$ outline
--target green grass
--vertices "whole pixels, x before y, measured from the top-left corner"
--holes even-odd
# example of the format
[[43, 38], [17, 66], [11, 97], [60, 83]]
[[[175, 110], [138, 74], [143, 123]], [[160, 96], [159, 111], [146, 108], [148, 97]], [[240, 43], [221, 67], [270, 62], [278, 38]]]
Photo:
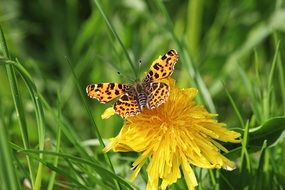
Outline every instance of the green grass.
[[[231, 172], [220, 170], [210, 170], [194, 168], [199, 184], [198, 189], [285, 189], [285, 143], [284, 139], [285, 119], [285, 60], [284, 41], [285, 5], [283, 1], [248, 0], [236, 1], [158, 1], [104, 1], [100, 0], [88, 1], [38, 1], [34, 2], [10, 1], [5, 0], [0, 2], [0, 23], [1, 27], [0, 50], [0, 189], [25, 189], [24, 180], [28, 181], [34, 189], [144, 189], [147, 179], [146, 166], [133, 184], [129, 180], [131, 163], [136, 159], [137, 155], [132, 153], [103, 153], [102, 150], [108, 139], [117, 135], [123, 123], [119, 116], [115, 116], [107, 120], [101, 120], [101, 114], [109, 105], [103, 105], [85, 96], [85, 88], [87, 84], [101, 82], [129, 82], [135, 78], [141, 78], [155, 58], [173, 48], [179, 52], [180, 58], [173, 75], [179, 87], [195, 87], [199, 89], [199, 95], [196, 99], [198, 104], [203, 104], [208, 110], [219, 114], [218, 120], [226, 123], [229, 128], [240, 132], [243, 136], [242, 144], [224, 144], [230, 151], [225, 155], [237, 163], [237, 169]], [[186, 183], [182, 178], [169, 189], [186, 189]], [[139, 70], [139, 60], [143, 63]]]

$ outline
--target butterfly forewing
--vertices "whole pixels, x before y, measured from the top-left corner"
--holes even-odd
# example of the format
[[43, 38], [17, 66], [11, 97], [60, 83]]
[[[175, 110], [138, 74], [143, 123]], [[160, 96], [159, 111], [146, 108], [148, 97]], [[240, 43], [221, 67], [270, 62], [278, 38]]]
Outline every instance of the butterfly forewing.
[[144, 80], [144, 82], [149, 82], [166, 78], [170, 76], [173, 73], [175, 64], [178, 60], [178, 55], [176, 51], [177, 50], [171, 50], [169, 51], [161, 57], [161, 56], [153, 62]]
[[94, 98], [101, 102], [102, 103], [106, 103], [120, 96], [126, 92], [129, 88], [129, 86], [124, 84], [114, 83], [101, 83], [97, 84], [91, 84], [86, 87], [86, 90], [87, 94], [90, 98]]

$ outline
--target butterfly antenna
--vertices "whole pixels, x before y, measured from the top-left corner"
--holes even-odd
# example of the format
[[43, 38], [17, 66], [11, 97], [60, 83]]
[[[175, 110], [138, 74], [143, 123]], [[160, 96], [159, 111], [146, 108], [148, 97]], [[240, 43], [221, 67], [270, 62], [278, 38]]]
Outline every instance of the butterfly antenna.
[[139, 72], [141, 72], [141, 68], [142, 62], [143, 61], [139, 60], [138, 67], [138, 77], [141, 73]]
[[142, 62], [143, 61], [139, 60], [138, 73], [140, 74]]
[[120, 77], [129, 82], [129, 81], [133, 82], [133, 79], [131, 77], [124, 74], [119, 71], [117, 71], [117, 73]]

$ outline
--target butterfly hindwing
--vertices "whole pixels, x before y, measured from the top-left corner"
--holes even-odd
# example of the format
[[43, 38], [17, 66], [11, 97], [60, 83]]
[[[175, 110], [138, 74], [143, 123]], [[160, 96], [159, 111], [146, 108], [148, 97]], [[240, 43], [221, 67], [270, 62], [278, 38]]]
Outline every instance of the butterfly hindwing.
[[150, 82], [148, 89], [147, 88], [148, 95], [147, 102], [147, 106], [149, 109], [153, 109], [159, 106], [167, 101], [170, 93], [170, 88], [168, 84], [161, 82], [152, 82], [151, 84]]
[[129, 86], [124, 84], [114, 83], [99, 83], [97, 84], [91, 84], [86, 87], [86, 90], [87, 94], [90, 98], [94, 98], [101, 102], [102, 103], [106, 103], [125, 93], [129, 88]]
[[115, 102], [114, 107], [115, 112], [124, 118], [130, 116], [134, 116], [141, 112], [141, 111], [137, 102], [135, 99], [135, 97], [130, 95], [126, 93], [126, 94], [123, 95]]
[[177, 50], [170, 50], [165, 54], [162, 56], [161, 56], [153, 62], [144, 80], [144, 82], [149, 82], [166, 78], [170, 76], [173, 73], [175, 65], [178, 60], [178, 55], [176, 51]]

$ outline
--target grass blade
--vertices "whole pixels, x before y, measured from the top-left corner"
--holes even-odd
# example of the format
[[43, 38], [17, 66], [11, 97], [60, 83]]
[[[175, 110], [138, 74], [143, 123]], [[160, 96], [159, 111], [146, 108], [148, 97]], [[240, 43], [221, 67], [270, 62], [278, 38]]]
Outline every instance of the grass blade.
[[[29, 143], [29, 139], [28, 135], [27, 128], [25, 113], [20, 93], [18, 87], [16, 76], [14, 69], [11, 65], [7, 64], [6, 66], [6, 70], [8, 77], [9, 82], [10, 84], [11, 92], [13, 100], [15, 106], [15, 110], [18, 117], [19, 127], [20, 128], [23, 145], [25, 149], [29, 149], [30, 148]], [[5, 39], [4, 33], [1, 26], [0, 25], [0, 30], [1, 34], [0, 35], [0, 39], [1, 51], [3, 51], [4, 55], [5, 58], [9, 60], [10, 58], [7, 45]], [[31, 163], [29, 158], [27, 155], [26, 160], [27, 158], [27, 164], [29, 169], [31, 184], [32, 182], [32, 186], [34, 186], [34, 175]]]
[[94, 0], [95, 3], [98, 9], [109, 29], [112, 33], [114, 36], [118, 41], [123, 50], [123, 52], [124, 52], [127, 59], [135, 75], [136, 80], [138, 78], [138, 74], [133, 63], [132, 62], [130, 57], [128, 53], [126, 48], [118, 35], [111, 23], [105, 14], [99, 2], [97, 1], [99, 0]]
[[[57, 131], [56, 148], [56, 153], [59, 153], [61, 144], [61, 127], [62, 129], [61, 120], [61, 101], [59, 93], [58, 94], [58, 100], [57, 107], [58, 111], [57, 120], [57, 125], [58, 131]], [[54, 188], [56, 173], [56, 172], [53, 171], [50, 177], [48, 187], [48, 188], [46, 189], [51, 190]], [[58, 164], [58, 157], [55, 157], [53, 164], [56, 168]]]
[[[97, 172], [101, 175], [105, 175], [112, 178], [119, 182], [126, 187], [130, 188], [128, 189], [132, 189], [135, 187], [133, 186], [120, 177], [116, 175], [110, 171], [106, 169], [103, 164], [99, 162], [95, 162], [80, 158], [74, 156], [70, 156], [69, 154], [58, 153], [54, 152], [43, 151], [33, 150], [20, 150], [18, 151], [24, 152], [28, 154], [35, 154], [40, 153], [49, 155], [53, 155], [63, 157], [63, 158], [71, 160], [79, 164], [85, 164], [91, 166]], [[49, 164], [43, 160], [40, 159], [36, 157], [33, 157], [33, 158], [38, 160], [46, 165], [52, 166], [51, 165], [53, 164]], [[55, 168], [54, 166], [53, 168]]]
[[0, 179], [1, 189], [17, 190], [20, 189], [19, 183], [19, 179], [17, 177], [16, 173], [16, 169], [13, 164], [11, 149], [9, 145], [9, 136], [7, 130], [7, 125], [5, 126], [3, 119], [4, 118], [2, 114], [2, 108], [0, 111], [1, 120], [0, 121], [0, 173]]
[[181, 52], [181, 56], [183, 60], [185, 60], [185, 65], [188, 73], [195, 82], [199, 91], [201, 94], [203, 101], [212, 113], [216, 113], [216, 109], [212, 99], [210, 93], [203, 80], [200, 74], [195, 67], [192, 61], [188, 52], [183, 44], [183, 42], [178, 39], [173, 30], [174, 27], [171, 20], [169, 15], [165, 7], [162, 2], [163, 1], [156, 0], [155, 2], [157, 6], [163, 15], [167, 20], [167, 24], [164, 28], [171, 34], [172, 38], [176, 43], [179, 47], [179, 52]]
[[[93, 117], [90, 109], [87, 103], [85, 96], [84, 96], [80, 85], [77, 77], [68, 59], [67, 61], [68, 63], [72, 72], [74, 79], [75, 82], [79, 92], [83, 101], [84, 106], [89, 116], [92, 121], [93, 125], [95, 129], [96, 135], [100, 143], [101, 148], [104, 148], [105, 146], [101, 136], [99, 130], [95, 121]], [[104, 154], [104, 157], [106, 161], [110, 167], [110, 168], [115, 174], [115, 171], [112, 163], [108, 155], [109, 154]], [[116, 180], [115, 182], [117, 185], [117, 189], [120, 189], [119, 184], [118, 185]]]
[[225, 90], [228, 97], [231, 103], [232, 107], [233, 107], [236, 114], [238, 118], [241, 125], [241, 128], [245, 128], [244, 122], [242, 118], [241, 114], [237, 107], [235, 102], [234, 101], [232, 97], [226, 88], [225, 86]]

